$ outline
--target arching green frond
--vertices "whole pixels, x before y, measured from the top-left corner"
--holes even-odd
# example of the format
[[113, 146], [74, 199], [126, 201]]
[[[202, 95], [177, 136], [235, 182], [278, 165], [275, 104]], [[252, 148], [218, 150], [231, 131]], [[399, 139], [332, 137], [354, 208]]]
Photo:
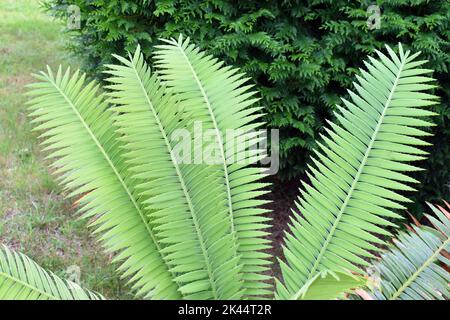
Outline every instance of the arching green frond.
[[411, 201], [399, 192], [413, 190], [407, 183], [416, 181], [408, 176], [409, 172], [421, 170], [409, 162], [422, 159], [426, 153], [417, 147], [429, 145], [420, 138], [430, 134], [419, 128], [433, 125], [423, 118], [434, 114], [425, 108], [435, 103], [436, 96], [421, 92], [432, 87], [428, 83], [434, 79], [424, 76], [432, 71], [418, 67], [425, 61], [416, 61], [417, 54], [411, 55], [400, 47], [398, 56], [387, 46], [388, 55], [378, 52], [378, 60], [371, 58], [366, 63], [367, 70], [362, 70], [355, 87], [356, 93], [349, 91], [352, 101], [343, 100], [345, 107], [338, 106], [337, 123], [331, 123], [312, 159], [313, 163], [307, 173], [311, 183], [303, 183], [303, 188], [285, 238], [284, 253], [286, 262], [280, 262], [283, 280], [277, 283], [277, 298], [287, 299], [297, 295], [300, 288], [322, 270], [347, 270], [358, 273], [364, 273], [362, 266], [367, 266], [367, 258], [373, 257], [370, 251], [380, 250], [373, 243], [385, 244], [378, 235], [391, 235], [381, 227], [393, 225], [388, 218], [399, 218], [396, 209], [405, 209], [401, 203]]
[[95, 300], [104, 299], [103, 296], [81, 288], [78, 284], [69, 281], [63, 280], [54, 274], [43, 269], [35, 262], [24, 254], [12, 251], [5, 246], [0, 247], [0, 300]]
[[[265, 184], [257, 183], [264, 176], [261, 169], [251, 167], [260, 157], [258, 150], [250, 148], [262, 138], [255, 130], [261, 126], [259, 108], [250, 106], [257, 100], [253, 91], [249, 91], [252, 86], [244, 85], [247, 79], [235, 69], [225, 67], [216, 59], [207, 55], [189, 42], [189, 38], [184, 40], [181, 36], [178, 40], [164, 40], [165, 44], [158, 46], [155, 56], [157, 67], [163, 81], [177, 97], [182, 108], [187, 112], [195, 113], [195, 118], [201, 121], [204, 129], [213, 131], [219, 160], [218, 167], [221, 171], [221, 178], [218, 182], [224, 189], [224, 199], [226, 203], [234, 241], [237, 245], [242, 269], [246, 297], [258, 296], [271, 294], [270, 286], [266, 281], [268, 277], [262, 274], [270, 263], [268, 255], [262, 251], [268, 248], [268, 241], [263, 238], [267, 233], [263, 230], [268, 228], [267, 219], [261, 215], [266, 211], [258, 207], [266, 202], [257, 198], [265, 193]], [[226, 137], [227, 132], [247, 137], [247, 144], [237, 143], [234, 147], [227, 144]]]
[[39, 123], [35, 130], [46, 130], [41, 136], [45, 150], [49, 152], [49, 158], [53, 161], [52, 166], [71, 197], [78, 196], [79, 211], [87, 218], [91, 219], [91, 223], [107, 251], [117, 253], [115, 260], [121, 262], [120, 269], [125, 277], [130, 277], [138, 294], [148, 294], [154, 298], [180, 298], [176, 284], [161, 254], [161, 248], [149, 223], [146, 210], [138, 195], [135, 184], [122, 155], [121, 143], [113, 125], [112, 111], [101, 95], [97, 95], [98, 87], [93, 81], [85, 85], [85, 75], [79, 75], [78, 71], [71, 75], [69, 69], [64, 74], [60, 67], [56, 75], [50, 70], [35, 77], [41, 81], [31, 85], [30, 95], [35, 97], [29, 102], [33, 123]]
[[447, 203], [447, 210], [441, 207], [430, 206], [436, 217], [426, 215], [435, 228], [413, 226], [414, 231], [402, 232], [394, 242], [389, 251], [383, 254], [380, 262], [375, 265], [375, 269], [379, 278], [379, 289], [375, 290], [374, 297], [380, 300], [442, 300], [450, 298], [450, 273], [442, 265], [450, 266], [450, 262], [448, 252], [450, 248], [450, 212], [450, 207]]
[[[174, 150], [175, 145], [180, 141], [171, 139], [178, 130], [184, 130], [188, 133], [196, 114], [203, 112], [201, 106], [197, 112], [194, 105], [185, 116], [173, 96], [162, 87], [156, 76], [151, 73], [138, 47], [133, 57], [128, 60], [117, 56], [122, 65], [110, 65], [107, 72], [110, 76], [111, 101], [115, 104], [116, 121], [124, 146], [133, 177], [138, 183], [137, 189], [144, 202], [166, 261], [170, 267], [183, 297], [187, 299], [241, 299], [243, 289], [236, 248], [231, 229], [224, 195], [225, 191], [220, 182], [220, 167], [207, 165], [183, 163]], [[185, 143], [190, 143], [190, 138]]]
[[300, 300], [333, 300], [341, 298], [344, 298], [344, 294], [348, 292], [352, 292], [353, 290], [364, 286], [366, 282], [364, 278], [353, 275], [351, 273], [341, 272], [335, 272], [326, 270], [316, 274], [312, 279], [311, 279], [299, 290], [298, 295], [293, 297], [293, 299]]

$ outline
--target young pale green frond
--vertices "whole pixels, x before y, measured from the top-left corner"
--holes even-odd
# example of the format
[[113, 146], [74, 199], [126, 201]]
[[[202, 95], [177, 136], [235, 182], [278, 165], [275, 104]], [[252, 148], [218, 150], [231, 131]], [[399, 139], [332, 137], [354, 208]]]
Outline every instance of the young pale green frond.
[[375, 267], [379, 278], [379, 288], [374, 291], [374, 298], [381, 300], [442, 300], [450, 298], [450, 273], [441, 265], [450, 266], [448, 253], [450, 245], [450, 207], [447, 203], [447, 210], [441, 207], [430, 206], [436, 216], [426, 216], [435, 228], [413, 226], [414, 230], [401, 233], [390, 250], [382, 255], [381, 260]]
[[418, 68], [426, 61], [414, 61], [418, 54], [411, 55], [400, 47], [398, 56], [387, 46], [388, 56], [377, 51], [379, 59], [370, 58], [366, 63], [367, 71], [362, 70], [355, 87], [356, 93], [349, 91], [352, 101], [343, 100], [345, 107], [338, 106], [337, 123], [331, 123], [312, 159], [313, 163], [307, 172], [311, 184], [304, 183], [298, 203], [285, 238], [284, 254], [286, 262], [280, 261], [284, 283], [277, 281], [277, 298], [288, 299], [297, 295], [300, 288], [322, 270], [347, 270], [358, 273], [364, 272], [360, 266], [367, 266], [367, 258], [373, 257], [370, 251], [380, 250], [372, 243], [385, 244], [377, 235], [391, 235], [381, 227], [394, 225], [388, 219], [401, 217], [394, 211], [405, 208], [401, 203], [411, 201], [399, 192], [413, 190], [407, 183], [418, 182], [408, 176], [409, 172], [421, 170], [409, 162], [422, 159], [427, 154], [417, 147], [429, 145], [420, 138], [430, 135], [419, 127], [428, 127], [433, 124], [423, 119], [434, 114], [424, 108], [435, 103], [436, 96], [421, 92], [432, 87], [428, 83], [434, 79], [424, 76], [432, 70]]
[[95, 300], [104, 299], [103, 296], [81, 288], [78, 284], [68, 281], [63, 280], [54, 274], [43, 269], [35, 262], [24, 254], [12, 251], [5, 246], [0, 247], [0, 300]]
[[[240, 299], [243, 291], [239, 263], [224, 196], [225, 191], [220, 182], [220, 169], [216, 166], [184, 163], [174, 149], [179, 140], [172, 137], [181, 132], [191, 133], [192, 122], [197, 119], [195, 115], [203, 110], [182, 110], [172, 95], [160, 83], [156, 76], [151, 73], [139, 48], [129, 60], [118, 56], [116, 57], [122, 64], [108, 66], [110, 96], [113, 103], [117, 105], [114, 109], [116, 115], [115, 121], [126, 151], [125, 156], [135, 179], [138, 183], [137, 189], [149, 213], [149, 218], [161, 245], [161, 251], [173, 274], [183, 298], [190, 299]], [[191, 138], [183, 142], [190, 145]]]
[[[181, 36], [178, 40], [165, 40], [163, 45], [158, 46], [155, 54], [156, 64], [161, 80], [176, 96], [182, 109], [195, 115], [195, 119], [202, 121], [203, 129], [212, 131], [219, 160], [218, 167], [221, 171], [221, 176], [218, 182], [224, 189], [223, 198], [226, 204], [231, 225], [231, 231], [236, 243], [244, 280], [245, 297], [259, 296], [271, 294], [270, 285], [266, 282], [269, 278], [261, 273], [268, 270], [269, 256], [262, 251], [268, 248], [268, 242], [264, 237], [267, 233], [263, 230], [268, 228], [267, 219], [261, 215], [267, 210], [258, 207], [266, 202], [257, 198], [267, 192], [263, 189], [266, 185], [258, 182], [264, 175], [262, 170], [251, 166], [262, 157], [258, 149], [253, 147], [262, 139], [256, 130], [261, 126], [259, 108], [250, 106], [257, 100], [253, 91], [249, 91], [251, 86], [244, 84], [248, 80], [235, 69], [225, 67], [216, 59], [207, 55], [189, 42], [189, 38], [184, 40]], [[246, 137], [246, 143], [237, 143], [233, 147], [225, 137], [230, 131], [233, 137]]]
[[333, 300], [341, 298], [344, 298], [345, 293], [351, 292], [355, 289], [363, 287], [367, 282], [364, 278], [356, 276], [346, 272], [336, 272], [325, 270], [317, 274], [304, 285], [299, 291], [297, 296], [291, 297], [296, 300]]
[[93, 81], [85, 85], [85, 75], [80, 76], [77, 70], [72, 76], [69, 70], [63, 73], [60, 67], [55, 76], [49, 68], [48, 73], [35, 76], [41, 81], [30, 85], [32, 90], [27, 94], [35, 97], [30, 101], [30, 116], [34, 118], [32, 122], [40, 124], [34, 129], [46, 131], [40, 136], [44, 139], [43, 144], [53, 162], [52, 166], [65, 188], [70, 191], [69, 196], [78, 196], [79, 211], [87, 218], [91, 219], [91, 225], [99, 236], [106, 250], [117, 253], [115, 260], [121, 262], [120, 269], [125, 277], [130, 277], [138, 294], [148, 294], [154, 298], [179, 298], [178, 288], [161, 254], [161, 249], [147, 216], [145, 205], [141, 202], [135, 186], [135, 180], [131, 178], [128, 166], [124, 161], [120, 142], [113, 126], [112, 111], [101, 95], [97, 95], [98, 87]]

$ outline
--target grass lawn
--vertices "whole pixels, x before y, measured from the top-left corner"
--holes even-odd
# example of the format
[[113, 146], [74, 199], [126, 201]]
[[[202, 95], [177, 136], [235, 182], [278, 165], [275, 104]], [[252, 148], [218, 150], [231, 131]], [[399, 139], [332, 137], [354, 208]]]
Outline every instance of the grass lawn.
[[59, 63], [67, 64], [69, 60], [63, 50], [61, 27], [42, 12], [37, 0], [0, 0], [0, 243], [27, 254], [41, 265], [63, 277], [68, 275], [67, 269], [73, 269], [74, 264], [80, 268], [80, 280], [82, 285], [102, 293], [109, 298], [130, 298], [126, 294], [127, 290], [114, 271], [116, 267], [108, 262], [112, 258], [104, 254], [101, 247], [90, 235], [84, 222], [78, 220], [70, 200], [65, 200], [63, 192], [49, 173], [44, 159], [46, 155], [39, 152], [37, 134], [32, 132], [26, 113], [24, 102], [28, 99], [23, 95], [26, 90], [24, 86], [33, 81], [31, 74], [44, 68], [47, 64], [56, 68]]

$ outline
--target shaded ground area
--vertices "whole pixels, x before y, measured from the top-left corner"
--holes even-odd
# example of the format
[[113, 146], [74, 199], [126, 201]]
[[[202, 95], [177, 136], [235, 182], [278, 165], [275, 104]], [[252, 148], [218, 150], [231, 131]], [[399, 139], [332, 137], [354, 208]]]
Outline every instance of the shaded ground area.
[[63, 55], [60, 26], [43, 14], [39, 8], [38, 1], [22, 0], [0, 0], [0, 241], [13, 249], [19, 250], [33, 258], [44, 267], [52, 270], [62, 276], [67, 276], [66, 270], [73, 265], [79, 266], [81, 272], [80, 283], [109, 297], [127, 298], [123, 284], [115, 273], [115, 266], [109, 263], [111, 257], [105, 255], [95, 240], [91, 238], [84, 222], [78, 221], [70, 201], [64, 200], [64, 194], [49, 173], [44, 158], [37, 145], [37, 135], [31, 132], [31, 127], [26, 116], [24, 90], [24, 86], [33, 81], [31, 74], [45, 68], [46, 63], [55, 68], [60, 62], [69, 61]]
[[283, 256], [282, 248], [284, 231], [287, 229], [287, 225], [291, 214], [291, 209], [294, 208], [294, 202], [297, 198], [300, 180], [286, 181], [281, 182], [273, 178], [269, 178], [268, 181], [272, 183], [272, 190], [265, 197], [272, 202], [265, 207], [273, 211], [269, 215], [272, 219], [272, 228], [269, 229], [270, 234], [269, 239], [272, 240], [273, 249], [269, 251], [274, 258], [273, 275], [279, 278], [280, 276], [279, 264], [276, 262], [276, 258], [282, 258]]

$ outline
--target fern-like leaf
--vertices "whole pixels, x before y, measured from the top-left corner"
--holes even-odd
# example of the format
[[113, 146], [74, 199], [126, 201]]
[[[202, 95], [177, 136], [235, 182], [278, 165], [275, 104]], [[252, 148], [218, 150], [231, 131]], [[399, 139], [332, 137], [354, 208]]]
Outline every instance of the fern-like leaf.
[[288, 299], [297, 295], [301, 287], [318, 273], [327, 270], [345, 270], [364, 274], [362, 266], [368, 266], [367, 258], [374, 256], [369, 251], [380, 251], [374, 244], [385, 244], [377, 234], [385, 237], [391, 234], [381, 227], [394, 226], [388, 219], [400, 217], [396, 210], [405, 208], [401, 203], [411, 201], [399, 192], [413, 190], [407, 183], [418, 182], [408, 176], [408, 172], [421, 170], [409, 162], [422, 159], [427, 154], [417, 147], [429, 145], [420, 138], [430, 134], [418, 127], [430, 127], [431, 123], [421, 118], [435, 114], [423, 108], [436, 103], [436, 96], [421, 92], [434, 86], [426, 84], [434, 79], [424, 76], [433, 70], [417, 68], [426, 61], [416, 61], [417, 54], [410, 55], [399, 46], [399, 55], [387, 46], [388, 56], [377, 51], [379, 60], [371, 58], [366, 64], [367, 71], [362, 70], [355, 86], [357, 93], [349, 91], [353, 101], [343, 100], [345, 107], [338, 106], [337, 123], [330, 123], [314, 157], [307, 173], [311, 184], [304, 183], [298, 202], [285, 237], [284, 253], [286, 262], [280, 261], [283, 281], [277, 281], [277, 298]]
[[35, 76], [41, 81], [30, 85], [32, 90], [27, 94], [35, 97], [29, 102], [33, 123], [40, 123], [34, 130], [46, 130], [41, 136], [46, 150], [53, 162], [52, 166], [60, 181], [69, 192], [70, 197], [81, 197], [78, 201], [79, 209], [83, 216], [92, 220], [91, 224], [108, 252], [117, 252], [115, 261], [121, 261], [120, 269], [125, 277], [129, 277], [139, 295], [149, 295], [154, 298], [179, 298], [180, 294], [167, 265], [163, 259], [160, 246], [149, 223], [145, 207], [138, 195], [132, 178], [122, 155], [121, 143], [115, 130], [112, 117], [112, 111], [101, 95], [97, 95], [98, 87], [94, 82], [85, 83], [85, 75], [80, 76], [78, 71], [71, 75], [69, 69], [65, 73], [60, 67], [55, 76], [50, 69]]
[[436, 216], [426, 215], [435, 228], [413, 226], [413, 230], [401, 233], [394, 242], [389, 251], [383, 254], [380, 262], [375, 265], [375, 269], [379, 278], [379, 288], [374, 291], [374, 298], [381, 300], [442, 300], [450, 298], [450, 273], [442, 265], [449, 266], [450, 262], [448, 252], [450, 247], [450, 207], [447, 203], [447, 210], [441, 207], [429, 205]]
[[[200, 164], [182, 164], [174, 152], [174, 144], [178, 142], [170, 138], [176, 129], [187, 130], [195, 117], [184, 117], [175, 99], [160, 83], [156, 76], [151, 74], [139, 48], [129, 60], [116, 56], [123, 65], [110, 65], [107, 72], [110, 76], [111, 101], [115, 103], [116, 124], [119, 128], [119, 133], [123, 135], [120, 139], [125, 142], [126, 156], [134, 178], [140, 183], [137, 187], [149, 213], [149, 219], [154, 226], [161, 249], [184, 298], [191, 299], [240, 299], [242, 295], [242, 282], [235, 245], [229, 223], [226, 204], [223, 197], [224, 189], [218, 181], [220, 177], [216, 167]], [[194, 114], [199, 114], [198, 110], [189, 110]]]
[[[178, 40], [164, 40], [165, 44], [158, 46], [155, 55], [157, 68], [163, 82], [177, 96], [184, 111], [192, 113], [194, 107], [196, 118], [202, 121], [204, 129], [213, 131], [220, 161], [221, 179], [219, 183], [224, 189], [224, 199], [227, 206], [233, 240], [237, 248], [237, 254], [240, 258], [239, 266], [242, 270], [245, 291], [244, 298], [271, 294], [269, 278], [261, 273], [268, 270], [270, 256], [262, 251], [268, 248], [268, 240], [263, 238], [268, 234], [263, 230], [268, 228], [268, 218], [262, 216], [267, 210], [258, 207], [267, 202], [257, 198], [268, 191], [262, 189], [267, 185], [257, 181], [264, 177], [263, 170], [252, 166], [261, 156], [258, 149], [251, 152], [250, 146], [254, 146], [261, 138], [256, 131], [262, 124], [259, 120], [261, 116], [260, 108], [251, 106], [256, 100], [250, 85], [244, 85], [247, 79], [235, 69], [222, 66], [222, 62], [206, 54], [190, 43], [189, 38], [184, 39], [180, 36]], [[227, 130], [238, 132], [247, 137], [247, 144], [236, 145], [234, 149], [227, 145], [225, 137]]]
[[35, 262], [24, 254], [12, 251], [5, 246], [0, 247], [0, 300], [95, 300], [104, 299], [103, 296], [82, 288], [77, 284], [73, 282], [63, 280], [54, 274], [43, 269]]

